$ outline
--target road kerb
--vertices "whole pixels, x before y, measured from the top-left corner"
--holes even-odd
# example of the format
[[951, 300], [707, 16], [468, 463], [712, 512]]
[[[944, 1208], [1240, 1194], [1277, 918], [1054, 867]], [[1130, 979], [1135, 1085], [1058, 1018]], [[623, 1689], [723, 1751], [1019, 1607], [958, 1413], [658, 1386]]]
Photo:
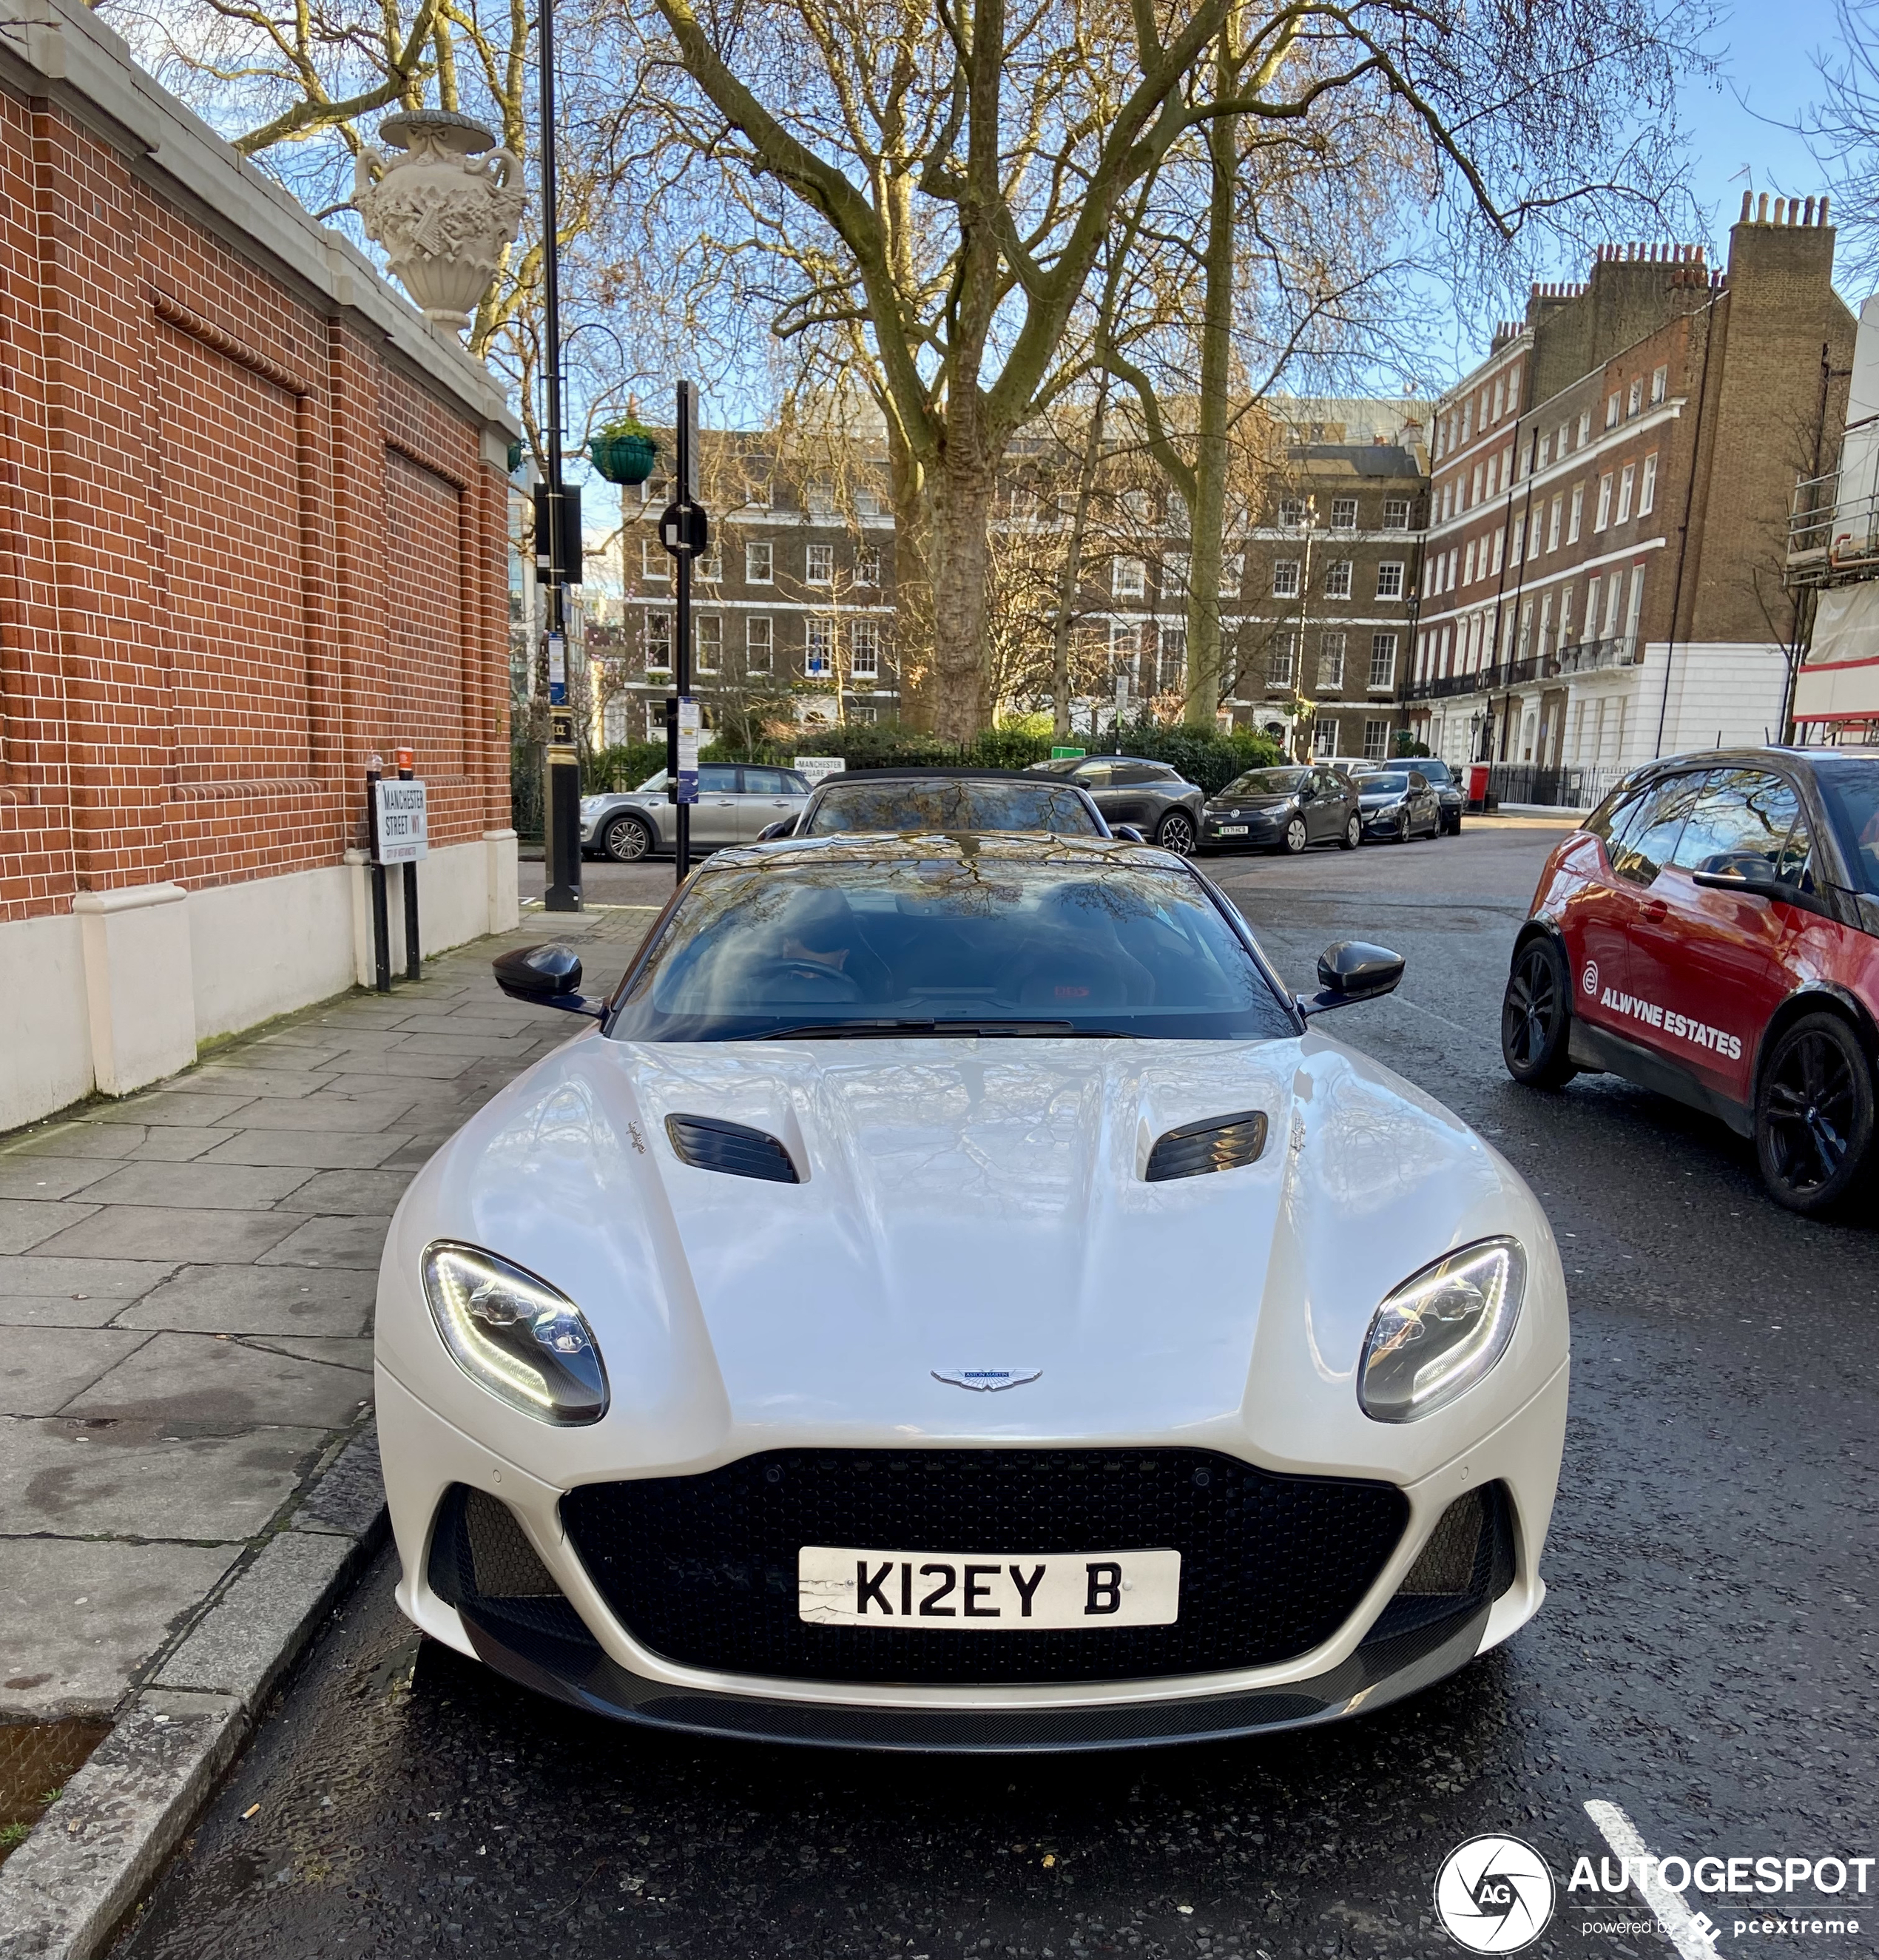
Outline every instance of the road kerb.
[[120, 1711], [113, 1729], [0, 1870], [0, 1960], [94, 1960], [189, 1830], [250, 1733], [263, 1701], [383, 1542], [387, 1527], [374, 1425], [368, 1423], [310, 1486], [285, 1528], [269, 1539]]

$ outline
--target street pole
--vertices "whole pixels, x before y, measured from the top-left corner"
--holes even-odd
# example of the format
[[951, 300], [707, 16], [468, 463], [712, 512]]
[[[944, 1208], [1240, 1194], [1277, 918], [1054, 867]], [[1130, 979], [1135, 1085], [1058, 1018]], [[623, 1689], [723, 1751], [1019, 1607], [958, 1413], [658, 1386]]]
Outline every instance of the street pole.
[[555, 49], [552, 0], [541, 0], [539, 34], [539, 106], [543, 237], [547, 521], [537, 527], [537, 572], [542, 569], [542, 544], [545, 541], [545, 623], [548, 637], [550, 727], [544, 796], [545, 908], [576, 912], [583, 908], [579, 824], [580, 773], [568, 675], [564, 574], [581, 540], [568, 536], [571, 515], [564, 482], [561, 342], [559, 306]]
[[676, 495], [660, 517], [660, 541], [676, 561], [676, 692], [667, 701], [668, 799], [673, 807], [676, 883], [683, 884], [690, 869], [690, 810], [697, 797], [700, 721], [698, 705], [692, 695], [692, 585], [694, 561], [708, 543], [708, 518], [698, 498], [698, 397], [696, 383], [682, 380], [676, 386]]

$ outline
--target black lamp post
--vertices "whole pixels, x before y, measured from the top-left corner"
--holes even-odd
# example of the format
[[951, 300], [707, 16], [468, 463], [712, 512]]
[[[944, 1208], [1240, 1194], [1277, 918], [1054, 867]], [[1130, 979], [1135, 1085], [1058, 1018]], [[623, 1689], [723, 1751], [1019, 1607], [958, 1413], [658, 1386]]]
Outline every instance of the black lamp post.
[[565, 587], [581, 583], [583, 547], [578, 491], [570, 491], [564, 482], [561, 345], [559, 307], [555, 56], [552, 0], [541, 0], [539, 55], [544, 277], [546, 482], [537, 492], [536, 552], [538, 577], [544, 593], [551, 721], [545, 784], [545, 909], [571, 912], [582, 910], [579, 765], [567, 663]]

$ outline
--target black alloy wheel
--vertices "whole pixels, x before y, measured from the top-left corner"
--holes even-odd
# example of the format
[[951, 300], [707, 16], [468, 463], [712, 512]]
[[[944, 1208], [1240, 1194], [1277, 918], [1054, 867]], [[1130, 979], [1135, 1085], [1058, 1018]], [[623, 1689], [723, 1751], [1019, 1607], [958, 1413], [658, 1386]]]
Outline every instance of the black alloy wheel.
[[1165, 814], [1156, 831], [1153, 841], [1158, 845], [1184, 857], [1191, 856], [1196, 845], [1196, 833], [1193, 819], [1184, 809], [1175, 809]]
[[1501, 1038], [1504, 1063], [1513, 1079], [1526, 1086], [1550, 1090], [1563, 1087], [1577, 1072], [1569, 1059], [1570, 983], [1563, 956], [1553, 940], [1540, 934], [1529, 940], [1516, 951], [1503, 999]]
[[1302, 854], [1308, 846], [1308, 833], [1303, 815], [1296, 813], [1287, 819], [1282, 834], [1280, 848], [1286, 854], [1295, 855]]
[[1354, 813], [1348, 817], [1340, 840], [1340, 848], [1346, 851], [1356, 850], [1361, 842], [1362, 829], [1360, 819]]
[[651, 849], [653, 841], [650, 829], [641, 818], [624, 813], [607, 822], [602, 832], [602, 845], [606, 856], [616, 863], [630, 864], [644, 858]]
[[1855, 1032], [1836, 1015], [1823, 1012], [1804, 1015], [1778, 1037], [1764, 1067], [1755, 1107], [1754, 1140], [1759, 1165], [1770, 1193], [1781, 1205], [1805, 1216], [1819, 1217], [1834, 1210], [1859, 1184], [1870, 1156], [1874, 1127], [1874, 1090], [1869, 1063]]

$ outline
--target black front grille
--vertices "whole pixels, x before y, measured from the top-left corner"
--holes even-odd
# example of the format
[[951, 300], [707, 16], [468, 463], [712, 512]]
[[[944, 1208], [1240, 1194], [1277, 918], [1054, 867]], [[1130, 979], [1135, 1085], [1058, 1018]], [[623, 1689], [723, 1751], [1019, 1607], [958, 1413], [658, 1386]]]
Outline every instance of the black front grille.
[[[596, 1585], [636, 1639], [683, 1665], [762, 1676], [833, 1681], [952, 1682], [1118, 1680], [1232, 1669], [1277, 1662], [1309, 1650], [1344, 1624], [1401, 1538], [1409, 1508], [1400, 1490], [1380, 1482], [1277, 1475], [1218, 1454], [1192, 1449], [781, 1451], [753, 1456], [702, 1475], [587, 1484], [562, 1499], [562, 1520]], [[953, 1553], [1074, 1554], [1173, 1547], [1182, 1554], [1180, 1618], [1167, 1627], [987, 1633], [847, 1628], [806, 1624], [798, 1617], [797, 1551], [805, 1544]]]

